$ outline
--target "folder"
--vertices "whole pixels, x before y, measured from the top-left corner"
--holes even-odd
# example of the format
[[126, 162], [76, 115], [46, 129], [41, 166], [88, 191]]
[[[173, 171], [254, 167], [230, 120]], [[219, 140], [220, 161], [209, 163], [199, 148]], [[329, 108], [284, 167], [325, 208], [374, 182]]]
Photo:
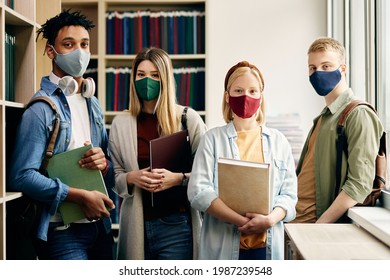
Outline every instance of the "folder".
[[[54, 155], [49, 161], [47, 171], [50, 178], [57, 178], [71, 187], [88, 190], [96, 190], [108, 196], [103, 177], [100, 170], [83, 168], [78, 163], [84, 153], [92, 148], [92, 144]], [[59, 207], [63, 220], [64, 224], [68, 224], [85, 218], [84, 214], [79, 205], [75, 203], [67, 201], [63, 201]]]
[[220, 199], [228, 206], [239, 214], [244, 215], [249, 212], [266, 215], [270, 213], [270, 197], [271, 193], [269, 179], [269, 164], [252, 162], [225, 158], [218, 158], [218, 194]]
[[187, 129], [175, 133], [157, 138], [150, 141], [150, 165], [151, 169], [160, 168], [164, 168], [172, 172], [191, 172], [192, 166], [192, 159], [191, 148]]

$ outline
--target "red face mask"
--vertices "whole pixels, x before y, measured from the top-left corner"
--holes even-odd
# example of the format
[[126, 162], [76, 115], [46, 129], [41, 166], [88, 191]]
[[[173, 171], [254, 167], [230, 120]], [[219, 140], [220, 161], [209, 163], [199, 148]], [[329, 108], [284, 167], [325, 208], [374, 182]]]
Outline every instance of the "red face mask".
[[257, 111], [258, 110], [260, 105], [261, 97], [256, 99], [244, 94], [236, 97], [229, 95], [229, 104], [232, 110], [235, 114], [241, 118], [249, 118], [253, 116]]

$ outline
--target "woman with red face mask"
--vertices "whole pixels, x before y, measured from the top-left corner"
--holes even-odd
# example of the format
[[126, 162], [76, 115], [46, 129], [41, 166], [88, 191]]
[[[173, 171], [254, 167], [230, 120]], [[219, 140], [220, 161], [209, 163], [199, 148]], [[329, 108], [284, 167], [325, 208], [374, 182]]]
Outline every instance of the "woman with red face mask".
[[[295, 206], [297, 202], [297, 182], [295, 172], [295, 167], [290, 145], [284, 135], [274, 129], [267, 128], [264, 124], [264, 81], [261, 73], [257, 67], [243, 60], [232, 67], [228, 72], [225, 79], [223, 101], [223, 115], [227, 125], [209, 130], [204, 136], [199, 145], [195, 158], [188, 188], [188, 196], [192, 207], [205, 213], [202, 228], [199, 247], [199, 259], [283, 259], [284, 253], [284, 239], [283, 223], [293, 220], [295, 216]], [[239, 214], [224, 203], [218, 196], [218, 158], [231, 158], [255, 162], [262, 162], [270, 164], [271, 208], [271, 212], [267, 215], [253, 213]]]

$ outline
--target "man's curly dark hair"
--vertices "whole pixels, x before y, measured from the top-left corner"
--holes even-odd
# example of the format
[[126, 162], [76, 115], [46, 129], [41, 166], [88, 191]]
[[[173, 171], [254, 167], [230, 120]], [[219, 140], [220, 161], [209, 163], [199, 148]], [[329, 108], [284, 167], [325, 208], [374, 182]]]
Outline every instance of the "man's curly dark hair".
[[54, 46], [55, 38], [57, 37], [59, 30], [66, 26], [80, 26], [84, 27], [87, 31], [91, 30], [95, 26], [92, 21], [88, 20], [85, 15], [82, 15], [80, 11], [69, 12], [70, 9], [64, 11], [52, 18], [47, 20], [41, 27], [37, 32], [36, 41], [42, 33], [43, 38], [47, 39], [47, 43]]

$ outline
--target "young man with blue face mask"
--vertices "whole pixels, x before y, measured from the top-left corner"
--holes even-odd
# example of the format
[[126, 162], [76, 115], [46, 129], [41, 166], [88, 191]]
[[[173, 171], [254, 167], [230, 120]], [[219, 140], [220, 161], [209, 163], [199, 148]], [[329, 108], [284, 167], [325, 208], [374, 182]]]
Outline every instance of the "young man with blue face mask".
[[[36, 235], [36, 248], [39, 259], [112, 259], [113, 235], [112, 237], [110, 214], [107, 208], [115, 208], [114, 204], [110, 198], [100, 192], [83, 190], [69, 186], [57, 179], [48, 178], [39, 172], [55, 117], [49, 105], [44, 102], [36, 102], [25, 111], [22, 118], [16, 139], [15, 153], [11, 165], [10, 180], [9, 184], [15, 191], [19, 191], [42, 203], [43, 207]], [[89, 38], [89, 30], [95, 25], [79, 12], [64, 11], [58, 15], [46, 21], [38, 31], [38, 37], [42, 34], [47, 41], [46, 48], [46, 54], [52, 61], [52, 71], [50, 75], [42, 78], [39, 91], [33, 96], [47, 96], [55, 103], [59, 112], [61, 124], [54, 149], [55, 154], [81, 147], [88, 143], [92, 143], [93, 148], [86, 152], [78, 163], [83, 168], [96, 169], [101, 170], [107, 187], [113, 187], [115, 183], [112, 165], [108, 156], [108, 140], [102, 110], [94, 93], [94, 81], [82, 78], [88, 65], [90, 57]], [[86, 218], [70, 224], [64, 224], [61, 215], [57, 210], [63, 201], [69, 201], [79, 204]]]
[[348, 158], [343, 156], [340, 192], [335, 195], [336, 181], [336, 158], [337, 122], [342, 111], [351, 101], [356, 99], [346, 80], [347, 67], [345, 63], [345, 49], [339, 42], [331, 38], [319, 38], [313, 42], [308, 51], [309, 80], [317, 94], [324, 97], [326, 106], [319, 116], [315, 118], [313, 126], [309, 133], [297, 167], [298, 183], [298, 202], [296, 207], [297, 213], [295, 223], [333, 223], [342, 218], [349, 208], [358, 203], [362, 203], [371, 190], [372, 183], [375, 177], [375, 160], [379, 147], [379, 143], [383, 130], [382, 124], [376, 114], [366, 106], [358, 106], [352, 111], [347, 119], [346, 128], [346, 133], [348, 140]]

